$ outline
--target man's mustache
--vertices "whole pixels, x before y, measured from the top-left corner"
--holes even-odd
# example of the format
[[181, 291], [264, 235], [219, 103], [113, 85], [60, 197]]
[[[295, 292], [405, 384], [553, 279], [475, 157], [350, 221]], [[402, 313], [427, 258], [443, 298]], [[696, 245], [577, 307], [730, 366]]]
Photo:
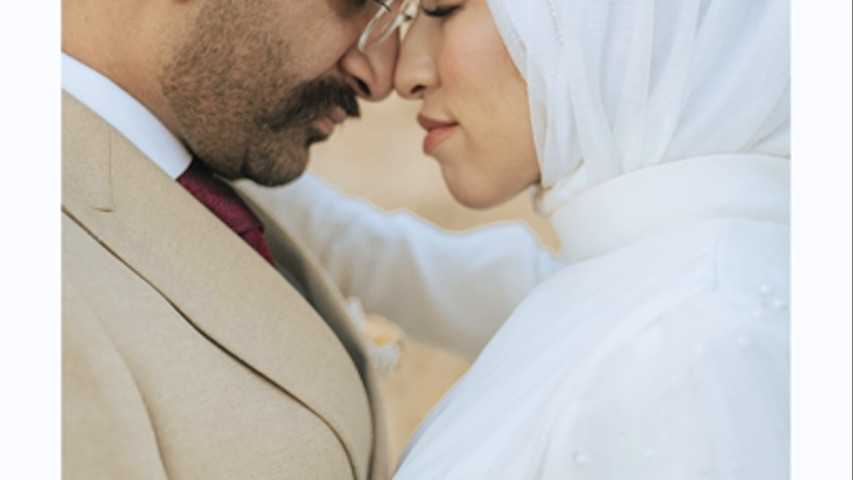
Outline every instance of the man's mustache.
[[329, 115], [333, 108], [341, 107], [349, 117], [357, 118], [361, 115], [356, 96], [355, 90], [343, 81], [334, 79], [321, 79], [306, 83], [298, 87], [289, 95], [290, 99], [282, 112], [262, 120], [262, 125], [275, 132], [291, 127], [308, 125], [319, 119]]

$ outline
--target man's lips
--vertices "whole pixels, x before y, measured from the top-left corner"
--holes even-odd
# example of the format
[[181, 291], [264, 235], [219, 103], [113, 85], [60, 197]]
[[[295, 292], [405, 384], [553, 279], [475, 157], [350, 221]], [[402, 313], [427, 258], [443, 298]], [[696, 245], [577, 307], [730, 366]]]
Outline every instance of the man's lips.
[[348, 118], [348, 115], [343, 107], [339, 106], [333, 107], [328, 116], [337, 124], [342, 123]]
[[428, 131], [424, 139], [423, 146], [424, 153], [428, 154], [436, 148], [441, 143], [451, 135], [458, 125], [458, 122], [448, 122], [433, 119], [423, 114], [419, 114], [417, 120], [421, 127]]
[[344, 109], [339, 106], [334, 106], [327, 114], [312, 123], [325, 135], [328, 136], [332, 134], [336, 125], [344, 122], [348, 117], [348, 115]]

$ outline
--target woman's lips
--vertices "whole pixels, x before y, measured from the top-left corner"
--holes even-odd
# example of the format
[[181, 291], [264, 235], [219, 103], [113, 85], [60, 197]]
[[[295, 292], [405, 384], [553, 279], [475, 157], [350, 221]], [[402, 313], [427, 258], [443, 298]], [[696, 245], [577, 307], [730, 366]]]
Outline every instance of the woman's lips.
[[417, 118], [418, 123], [428, 132], [423, 141], [423, 150], [425, 154], [428, 154], [451, 135], [458, 125], [456, 122], [447, 122], [435, 120], [420, 113]]

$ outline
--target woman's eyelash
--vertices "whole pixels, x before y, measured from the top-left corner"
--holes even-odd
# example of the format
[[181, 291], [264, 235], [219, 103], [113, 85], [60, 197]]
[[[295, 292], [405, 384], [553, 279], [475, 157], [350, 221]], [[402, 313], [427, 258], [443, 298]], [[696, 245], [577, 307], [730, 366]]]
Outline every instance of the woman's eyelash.
[[448, 16], [457, 10], [458, 6], [438, 6], [432, 9], [428, 9], [424, 7], [421, 8], [424, 14], [430, 17], [444, 17]]

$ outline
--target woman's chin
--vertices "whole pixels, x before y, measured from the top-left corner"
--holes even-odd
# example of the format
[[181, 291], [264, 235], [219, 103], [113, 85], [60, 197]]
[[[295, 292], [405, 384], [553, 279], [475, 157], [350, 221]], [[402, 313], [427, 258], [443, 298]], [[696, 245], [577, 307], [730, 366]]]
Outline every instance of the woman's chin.
[[462, 194], [457, 194], [451, 191], [453, 198], [461, 205], [468, 208], [478, 210], [486, 210], [496, 205], [496, 203], [479, 197], [469, 196]]
[[445, 183], [451, 195], [456, 202], [468, 208], [479, 210], [484, 210], [498, 206], [511, 199], [515, 195], [504, 192], [498, 192], [492, 189], [474, 182], [469, 182], [449, 179], [445, 175]]

